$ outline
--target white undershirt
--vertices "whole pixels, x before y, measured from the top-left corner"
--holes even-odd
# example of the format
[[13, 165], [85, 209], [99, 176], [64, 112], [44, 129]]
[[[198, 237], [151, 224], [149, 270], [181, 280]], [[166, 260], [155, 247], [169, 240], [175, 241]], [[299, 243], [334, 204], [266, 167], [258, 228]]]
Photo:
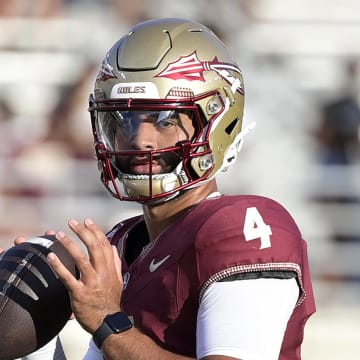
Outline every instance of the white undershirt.
[[60, 341], [59, 337], [56, 337], [53, 339], [44, 346], [35, 352], [20, 359], [21, 360], [66, 360], [66, 358]]
[[[205, 356], [212, 355], [224, 355], [247, 360], [274, 360], [278, 359], [280, 348], [287, 323], [292, 313], [299, 296], [298, 282], [294, 279], [269, 279], [239, 280], [227, 282], [217, 282], [211, 285], [206, 291], [200, 305], [197, 322], [197, 358], [200, 359]], [[84, 360], [103, 360], [102, 353], [91, 340]]]
[[299, 289], [296, 279], [270, 279], [241, 280], [226, 282], [218, 282], [211, 285], [205, 293], [200, 305], [197, 322], [197, 359], [212, 355], [221, 355], [233, 357], [245, 360], [278, 360], [280, 349], [287, 323], [293, 311], [299, 296]]

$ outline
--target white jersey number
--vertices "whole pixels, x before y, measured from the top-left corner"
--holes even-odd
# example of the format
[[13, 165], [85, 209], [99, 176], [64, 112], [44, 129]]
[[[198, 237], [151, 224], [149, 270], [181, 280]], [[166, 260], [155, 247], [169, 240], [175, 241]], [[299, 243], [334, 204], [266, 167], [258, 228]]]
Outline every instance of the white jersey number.
[[256, 240], [260, 238], [261, 242], [260, 249], [271, 247], [270, 236], [272, 233], [271, 227], [265, 223], [261, 215], [256, 207], [251, 207], [246, 209], [245, 219], [244, 224], [243, 230], [246, 241]]

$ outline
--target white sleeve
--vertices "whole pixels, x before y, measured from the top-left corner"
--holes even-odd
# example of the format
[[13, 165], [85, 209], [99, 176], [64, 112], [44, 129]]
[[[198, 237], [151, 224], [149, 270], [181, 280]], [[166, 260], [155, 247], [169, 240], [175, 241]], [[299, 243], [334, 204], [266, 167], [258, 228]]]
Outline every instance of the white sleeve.
[[103, 355], [101, 351], [95, 344], [91, 338], [87, 352], [84, 357], [83, 360], [104, 360]]
[[212, 355], [220, 355], [249, 360], [277, 360], [288, 321], [293, 311], [299, 296], [299, 288], [295, 278], [285, 279], [262, 279], [240, 280], [214, 283], [206, 290], [199, 307], [197, 322], [197, 359]]
[[59, 337], [57, 336], [48, 343], [41, 348], [34, 352], [22, 358], [22, 360], [66, 360], [66, 357], [61, 344]]

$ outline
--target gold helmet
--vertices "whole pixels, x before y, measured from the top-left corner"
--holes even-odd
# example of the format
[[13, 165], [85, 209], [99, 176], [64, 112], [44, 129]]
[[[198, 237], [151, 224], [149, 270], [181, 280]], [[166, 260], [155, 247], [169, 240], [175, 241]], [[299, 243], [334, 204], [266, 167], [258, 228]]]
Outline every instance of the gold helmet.
[[[242, 73], [223, 43], [210, 29], [196, 22], [182, 19], [158, 19], [143, 22], [135, 26], [111, 48], [104, 59], [96, 80], [94, 92], [90, 97], [90, 111], [95, 142], [95, 148], [101, 174], [101, 179], [107, 189], [118, 199], [141, 202], [162, 201], [173, 197], [185, 190], [203, 184], [233, 163], [242, 142], [242, 123], [244, 100], [244, 90]], [[123, 149], [117, 146], [117, 128], [121, 127], [123, 132], [134, 133], [137, 127], [136, 120], [143, 112], [153, 114], [158, 119], [183, 112], [191, 117], [195, 132], [190, 138], [160, 149]], [[165, 173], [152, 174], [151, 165], [145, 174], [132, 173], [120, 165], [122, 157], [137, 156], [146, 156], [150, 161], [165, 154], [172, 154], [176, 161], [173, 167]]]

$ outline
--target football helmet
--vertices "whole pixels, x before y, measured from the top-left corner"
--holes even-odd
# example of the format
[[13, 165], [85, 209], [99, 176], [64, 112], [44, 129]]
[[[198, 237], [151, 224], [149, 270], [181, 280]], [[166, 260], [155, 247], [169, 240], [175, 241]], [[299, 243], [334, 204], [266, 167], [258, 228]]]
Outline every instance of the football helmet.
[[[209, 28], [196, 22], [182, 19], [157, 19], [140, 23], [133, 28], [108, 51], [96, 79], [94, 91], [89, 100], [96, 155], [99, 162], [102, 182], [112, 195], [121, 200], [135, 201], [143, 203], [164, 201], [178, 195], [183, 191], [205, 183], [234, 162], [243, 138], [242, 123], [244, 100], [244, 89], [242, 73], [223, 43]], [[149, 147], [142, 149], [124, 145], [120, 139], [125, 137], [130, 143], [132, 138], [137, 136], [142, 116], [150, 116], [154, 125], [158, 126], [169, 119], [179, 118], [180, 114], [186, 114], [191, 120], [195, 132], [191, 135], [163, 148]], [[132, 157], [147, 159], [148, 170], [141, 173], [134, 173], [121, 161]], [[160, 173], [153, 173], [152, 165], [159, 157], [172, 157], [172, 166]]]

